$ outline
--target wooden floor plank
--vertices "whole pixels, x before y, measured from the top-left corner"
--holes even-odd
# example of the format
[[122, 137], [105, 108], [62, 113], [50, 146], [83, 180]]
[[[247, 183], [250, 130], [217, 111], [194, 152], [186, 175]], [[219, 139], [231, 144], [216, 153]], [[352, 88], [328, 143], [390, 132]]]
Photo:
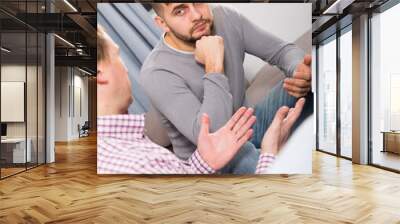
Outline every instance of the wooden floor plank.
[[225, 176], [215, 176], [211, 177], [197, 176], [178, 177], [174, 176], [144, 176], [124, 175], [100, 176], [96, 174], [96, 138], [92, 136], [66, 144], [56, 144], [56, 163], [42, 166], [0, 181], [0, 223], [400, 223], [400, 175], [369, 166], [356, 165], [348, 161], [319, 152], [313, 153], [313, 175], [297, 175], [243, 176], [239, 177]]

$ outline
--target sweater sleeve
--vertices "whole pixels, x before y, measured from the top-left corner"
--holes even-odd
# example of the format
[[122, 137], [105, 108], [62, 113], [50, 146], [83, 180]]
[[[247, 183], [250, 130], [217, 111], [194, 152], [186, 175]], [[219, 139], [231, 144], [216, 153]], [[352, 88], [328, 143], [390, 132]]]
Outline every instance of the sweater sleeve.
[[187, 138], [194, 144], [197, 145], [197, 140], [200, 129], [201, 115], [206, 112], [209, 116], [211, 121], [210, 131], [213, 132], [224, 125], [228, 121], [232, 114], [232, 96], [230, 92], [228, 80], [224, 74], [212, 73], [204, 75], [203, 80], [204, 92], [203, 99], [199, 100], [182, 78], [166, 70], [154, 70], [142, 75], [141, 82], [147, 94], [155, 107]]

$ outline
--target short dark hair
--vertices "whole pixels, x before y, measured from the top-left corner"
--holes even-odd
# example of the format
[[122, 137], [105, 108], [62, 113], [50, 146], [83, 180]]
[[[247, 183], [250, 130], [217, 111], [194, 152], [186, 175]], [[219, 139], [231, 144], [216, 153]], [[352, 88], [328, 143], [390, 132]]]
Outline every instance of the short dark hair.
[[151, 6], [155, 12], [158, 16], [162, 16], [163, 15], [163, 11], [162, 6], [164, 4], [170, 4], [168, 3], [150, 3]]

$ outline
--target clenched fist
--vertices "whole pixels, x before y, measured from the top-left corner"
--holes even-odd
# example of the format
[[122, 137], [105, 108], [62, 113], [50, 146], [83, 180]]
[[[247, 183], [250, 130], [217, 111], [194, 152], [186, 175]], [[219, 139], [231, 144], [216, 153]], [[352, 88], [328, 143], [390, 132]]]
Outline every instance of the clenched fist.
[[292, 77], [293, 78], [285, 78], [284, 83], [283, 87], [287, 90], [289, 94], [297, 98], [299, 98], [307, 95], [311, 89], [311, 55], [306, 55], [301, 63], [298, 64], [294, 73]]
[[195, 60], [199, 63], [204, 64], [206, 73], [224, 73], [224, 41], [222, 37], [218, 36], [203, 36], [200, 40], [196, 41], [196, 46], [194, 56], [195, 54]]

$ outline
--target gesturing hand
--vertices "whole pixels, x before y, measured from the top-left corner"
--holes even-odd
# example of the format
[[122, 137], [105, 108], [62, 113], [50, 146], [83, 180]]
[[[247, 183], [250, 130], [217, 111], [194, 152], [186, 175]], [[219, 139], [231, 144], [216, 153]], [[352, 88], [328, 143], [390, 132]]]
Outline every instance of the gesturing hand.
[[291, 129], [293, 125], [300, 115], [302, 110], [305, 103], [305, 99], [301, 97], [296, 103], [295, 107], [290, 109], [286, 106], [282, 107], [277, 111], [273, 121], [264, 135], [261, 146], [261, 153], [270, 153], [276, 155], [281, 147], [286, 141], [289, 135]]
[[209, 166], [215, 170], [221, 169], [223, 167], [230, 161], [239, 150], [242, 145], [252, 136], [253, 132], [251, 128], [257, 118], [252, 115], [254, 110], [251, 108], [247, 109], [243, 107], [239, 109], [225, 125], [213, 133], [209, 133], [210, 120], [207, 114], [203, 114], [201, 124], [201, 128], [198, 139], [198, 149], [199, 153], [203, 159]]
[[307, 94], [311, 89], [311, 61], [312, 59], [310, 55], [306, 55], [304, 58], [302, 63], [298, 64], [292, 78], [285, 78], [283, 87], [287, 90], [289, 94], [297, 98], [299, 98], [307, 95]]

